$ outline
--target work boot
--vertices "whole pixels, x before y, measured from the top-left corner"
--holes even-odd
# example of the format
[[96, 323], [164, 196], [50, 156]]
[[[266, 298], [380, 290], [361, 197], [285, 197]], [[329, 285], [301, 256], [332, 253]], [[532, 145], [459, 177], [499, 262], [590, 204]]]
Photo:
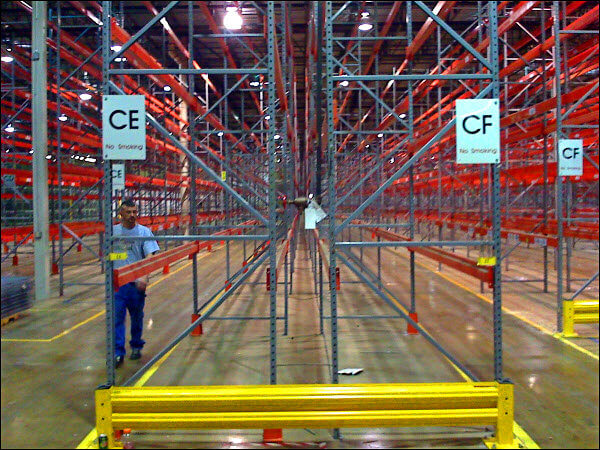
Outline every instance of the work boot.
[[141, 358], [141, 349], [137, 348], [133, 348], [131, 352], [130, 360], [137, 360]]
[[115, 359], [115, 368], [118, 368], [122, 366], [124, 359], [124, 357], [122, 356], [117, 356]]

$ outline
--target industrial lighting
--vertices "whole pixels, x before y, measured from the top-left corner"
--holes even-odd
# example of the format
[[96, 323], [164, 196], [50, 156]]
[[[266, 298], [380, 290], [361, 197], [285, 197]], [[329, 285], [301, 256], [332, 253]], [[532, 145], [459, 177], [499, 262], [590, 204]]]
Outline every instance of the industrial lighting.
[[227, 11], [224, 17], [223, 24], [227, 29], [232, 30], [240, 30], [242, 26], [242, 18], [240, 15], [236, 6], [229, 6], [225, 9]]
[[46, 159], [50, 160], [52, 157], [52, 155], [48, 155], [47, 154]]
[[122, 46], [118, 45], [113, 45], [112, 47], [111, 45], [111, 50], [113, 50], [115, 52], [119, 52], [122, 48]]
[[3, 56], [0, 58], [2, 62], [10, 63], [15, 59], [11, 56], [10, 56], [6, 55], [8, 56]]
[[390, 163], [394, 163], [395, 162], [395, 158], [393, 156], [390, 160]]
[[267, 121], [271, 119], [271, 116], [270, 115], [266, 115], [265, 117], [265, 121], [266, 119]]
[[60, 114], [62, 115], [58, 117], [58, 120], [64, 122], [68, 120], [67, 116], [64, 114]]
[[91, 99], [92, 97], [92, 95], [87, 92], [85, 92], [80, 94], [80, 99], [86, 101]]
[[224, 131], [219, 131], [217, 134], [218, 137], [222, 137], [224, 133], [222, 132]]
[[379, 133], [377, 136], [377, 137], [382, 138], [383, 137], [383, 133]]
[[363, 11], [361, 14], [360, 23], [358, 27], [359, 30], [365, 32], [370, 31], [373, 27], [373, 25], [370, 21], [369, 17], [370, 15], [368, 11]]
[[275, 134], [274, 139], [276, 140], [280, 139], [281, 136], [279, 134]]
[[5, 131], [9, 133], [11, 133], [15, 131], [14, 126], [13, 128], [12, 124], [8, 124], [5, 128]]
[[125, 57], [118, 57], [113, 61], [118, 62], [126, 62], [127, 60], [127, 58]]
[[90, 162], [91, 163], [96, 162], [96, 158], [90, 157], [86, 157], [85, 160], [86, 162]]
[[165, 85], [163, 88], [164, 91], [167, 92], [171, 91], [172, 89], [169, 85]]
[[248, 84], [253, 87], [257, 87], [261, 84], [257, 81], [252, 81]]
[[399, 115], [400, 119], [404, 119], [406, 116], [407, 115], [403, 113]]
[[340, 86], [345, 87], [347, 87], [349, 85], [349, 81], [348, 80], [344, 80], [340, 82]]

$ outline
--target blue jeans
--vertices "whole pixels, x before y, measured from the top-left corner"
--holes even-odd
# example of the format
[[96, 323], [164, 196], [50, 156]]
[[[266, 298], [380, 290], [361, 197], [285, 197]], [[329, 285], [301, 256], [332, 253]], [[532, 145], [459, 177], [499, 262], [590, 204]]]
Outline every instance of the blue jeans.
[[125, 356], [125, 324], [126, 310], [128, 310], [131, 318], [131, 337], [130, 344], [131, 348], [143, 348], [145, 342], [142, 338], [145, 299], [146, 294], [137, 289], [133, 281], [121, 287], [115, 294], [115, 356]]

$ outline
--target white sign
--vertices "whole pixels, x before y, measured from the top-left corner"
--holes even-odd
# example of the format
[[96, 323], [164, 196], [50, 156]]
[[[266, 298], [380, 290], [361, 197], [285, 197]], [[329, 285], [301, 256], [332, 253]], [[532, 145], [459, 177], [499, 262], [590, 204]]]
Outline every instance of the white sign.
[[305, 210], [305, 229], [315, 229], [317, 223], [327, 216], [327, 215], [323, 210], [318, 203], [311, 199], [308, 206]]
[[116, 190], [121, 190], [125, 189], [125, 164], [113, 164], [112, 166], [111, 173], [113, 193]]
[[559, 176], [581, 176], [583, 173], [583, 143], [582, 139], [560, 139], [558, 145]]
[[457, 164], [463, 164], [500, 163], [500, 134], [499, 103], [498, 99], [458, 99], [456, 103], [456, 132]]
[[102, 116], [103, 128], [103, 156], [105, 160], [142, 160], [146, 158], [146, 125], [144, 95], [104, 95], [103, 100], [103, 112]]

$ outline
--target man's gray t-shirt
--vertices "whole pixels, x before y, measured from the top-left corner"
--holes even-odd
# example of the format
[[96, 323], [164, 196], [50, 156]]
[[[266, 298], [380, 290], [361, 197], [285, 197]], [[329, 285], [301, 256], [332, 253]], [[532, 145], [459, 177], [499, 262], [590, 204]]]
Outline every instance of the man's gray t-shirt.
[[[113, 252], [118, 253], [127, 252], [127, 260], [114, 260], [114, 269], [119, 268], [124, 266], [141, 260], [159, 250], [159, 246], [155, 240], [137, 240], [133, 241], [115, 241], [113, 245]], [[122, 224], [118, 224], [113, 227], [113, 236], [124, 236], [147, 237], [154, 236], [151, 230], [143, 225], [137, 224], [131, 229], [124, 228]]]

